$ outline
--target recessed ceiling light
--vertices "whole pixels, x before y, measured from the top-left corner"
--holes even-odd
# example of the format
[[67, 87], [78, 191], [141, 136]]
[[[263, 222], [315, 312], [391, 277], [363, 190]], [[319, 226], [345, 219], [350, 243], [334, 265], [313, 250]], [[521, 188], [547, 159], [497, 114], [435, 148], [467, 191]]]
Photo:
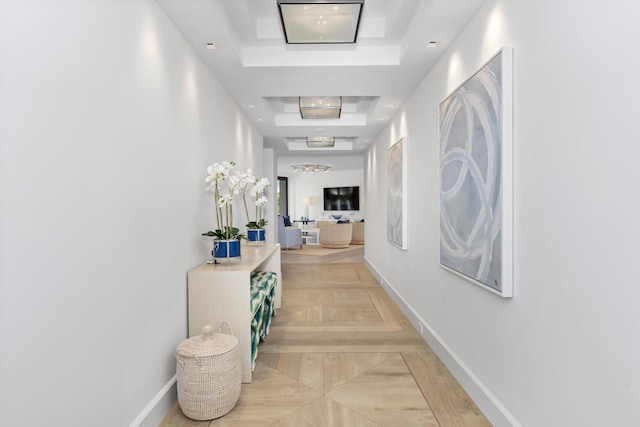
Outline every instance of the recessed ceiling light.
[[277, 0], [278, 7], [286, 44], [343, 43], [356, 43], [360, 21], [365, 0]]
[[214, 43], [210, 42], [206, 42], [204, 43], [205, 49], [210, 50], [216, 50], [217, 48], [217, 47]]
[[378, 121], [384, 121], [387, 119], [385, 117], [382, 117], [378, 118]]
[[306, 140], [307, 147], [312, 148], [320, 148], [335, 147], [335, 137], [318, 136], [320, 137], [307, 137]]
[[251, 104], [247, 105], [247, 108], [250, 109], [254, 109], [255, 107], [255, 105]]
[[439, 44], [439, 42], [437, 41], [429, 41], [428, 43], [428, 47], [437, 47]]
[[262, 122], [263, 120], [263, 118], [258, 118], [257, 120], [258, 122]]
[[342, 105], [342, 97], [338, 96], [318, 97], [309, 97], [305, 96], [303, 97], [299, 97], [299, 108], [302, 119], [338, 119], [340, 116]]
[[391, 108], [395, 108], [396, 106], [396, 104], [395, 104], [391, 103], [393, 104], [388, 104], [388, 107]]

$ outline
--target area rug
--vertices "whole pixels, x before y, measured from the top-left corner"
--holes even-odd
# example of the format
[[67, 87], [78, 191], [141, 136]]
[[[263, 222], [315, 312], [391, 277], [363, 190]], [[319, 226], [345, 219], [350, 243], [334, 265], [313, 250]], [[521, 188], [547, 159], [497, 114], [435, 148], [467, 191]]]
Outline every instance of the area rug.
[[324, 256], [347, 252], [352, 251], [363, 248], [363, 245], [351, 245], [347, 248], [333, 249], [329, 248], [325, 248], [320, 245], [314, 245], [304, 244], [301, 249], [296, 249], [282, 250], [288, 253], [299, 255]]

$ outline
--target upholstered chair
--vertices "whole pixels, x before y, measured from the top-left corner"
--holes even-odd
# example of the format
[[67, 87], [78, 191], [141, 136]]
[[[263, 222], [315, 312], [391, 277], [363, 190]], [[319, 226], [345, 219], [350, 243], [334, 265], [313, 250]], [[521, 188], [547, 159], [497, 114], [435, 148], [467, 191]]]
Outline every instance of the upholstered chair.
[[352, 223], [347, 223], [345, 224], [336, 224], [326, 225], [320, 228], [319, 235], [319, 242], [323, 247], [330, 248], [348, 248], [351, 241], [352, 229]]
[[316, 228], [321, 228], [328, 225], [336, 224], [336, 221], [326, 220], [317, 220], [315, 224], [316, 226]]
[[282, 249], [287, 249], [299, 246], [301, 250], [303, 244], [302, 237], [302, 230], [298, 228], [290, 227], [285, 227], [284, 223], [284, 219], [282, 216], [278, 216], [278, 240], [280, 244]]
[[364, 245], [364, 237], [365, 239], [364, 232], [364, 222], [356, 222], [352, 223], [352, 233], [351, 244], [362, 245]]

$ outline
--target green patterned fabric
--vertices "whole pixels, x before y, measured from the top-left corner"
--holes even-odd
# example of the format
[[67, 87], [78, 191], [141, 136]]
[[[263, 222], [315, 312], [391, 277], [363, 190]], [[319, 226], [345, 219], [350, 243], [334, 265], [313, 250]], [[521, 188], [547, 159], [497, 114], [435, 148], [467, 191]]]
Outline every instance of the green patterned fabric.
[[273, 272], [259, 271], [251, 273], [251, 287], [250, 291], [251, 305], [251, 341], [252, 349], [251, 353], [252, 371], [255, 367], [259, 342], [265, 339], [269, 331], [272, 316], [275, 314], [274, 304], [277, 280], [277, 274]]

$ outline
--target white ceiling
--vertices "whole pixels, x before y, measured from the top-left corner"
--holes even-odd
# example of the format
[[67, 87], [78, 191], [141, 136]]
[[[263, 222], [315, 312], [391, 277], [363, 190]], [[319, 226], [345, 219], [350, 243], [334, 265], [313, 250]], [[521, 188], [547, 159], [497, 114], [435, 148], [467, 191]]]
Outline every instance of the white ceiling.
[[[357, 43], [346, 45], [287, 45], [284, 40], [276, 0], [156, 0], [161, 7], [264, 137], [264, 145], [276, 151], [279, 173], [290, 170], [288, 165], [303, 158], [309, 163], [334, 158], [335, 168], [348, 168], [348, 158], [360, 158], [485, 0], [365, 0]], [[297, 105], [299, 96], [343, 96], [343, 111], [340, 119], [318, 120], [302, 120]], [[290, 149], [303, 145], [304, 137], [333, 136], [341, 147], [352, 145], [352, 150], [311, 149], [303, 151]], [[205, 43], [213, 43], [217, 49], [205, 49]], [[437, 46], [430, 46], [431, 41], [437, 42]]]

